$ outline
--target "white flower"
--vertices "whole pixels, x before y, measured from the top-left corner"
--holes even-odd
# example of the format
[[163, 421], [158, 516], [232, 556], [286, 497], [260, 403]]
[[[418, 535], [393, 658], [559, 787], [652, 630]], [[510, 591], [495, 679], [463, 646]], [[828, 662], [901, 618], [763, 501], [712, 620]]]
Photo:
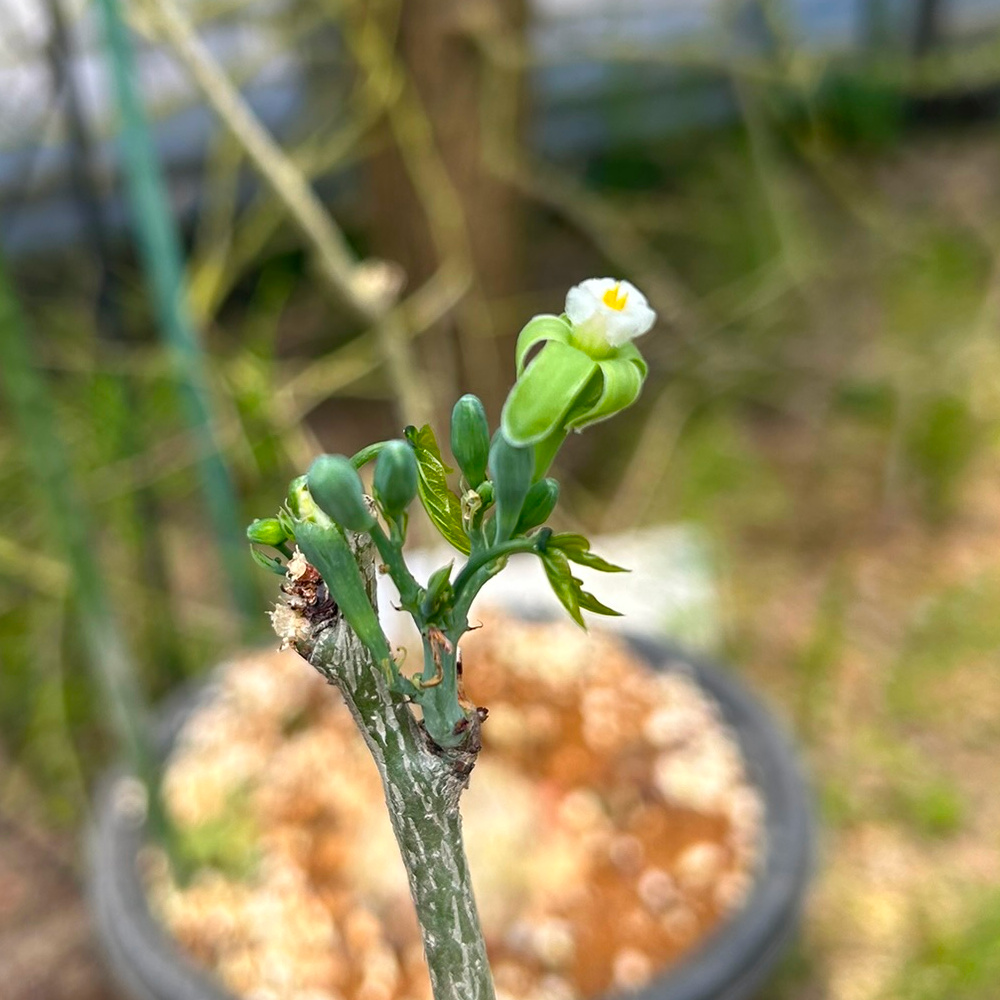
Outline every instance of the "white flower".
[[650, 307], [645, 296], [629, 282], [612, 278], [591, 278], [570, 289], [567, 295], [565, 311], [574, 328], [574, 339], [589, 353], [620, 346], [647, 332], [656, 321], [656, 314]]

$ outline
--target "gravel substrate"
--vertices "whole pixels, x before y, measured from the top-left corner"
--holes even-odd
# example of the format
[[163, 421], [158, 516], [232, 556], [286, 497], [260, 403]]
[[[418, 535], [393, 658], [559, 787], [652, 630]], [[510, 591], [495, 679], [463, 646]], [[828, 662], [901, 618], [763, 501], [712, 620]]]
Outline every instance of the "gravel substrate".
[[[477, 704], [489, 706], [482, 754], [463, 802], [467, 845], [500, 1000], [568, 1000], [640, 987], [698, 942], [721, 918], [742, 906], [761, 852], [762, 804], [715, 704], [682, 672], [652, 674], [616, 639], [582, 632], [571, 624], [527, 624], [495, 619], [463, 642], [467, 691]], [[251, 655], [224, 668], [216, 698], [193, 713], [180, 734], [165, 775], [164, 798], [189, 854], [205, 864], [181, 886], [161, 853], [148, 848], [142, 859], [153, 908], [190, 955], [215, 973], [235, 995], [254, 1000], [430, 1000], [418, 930], [374, 766], [340, 699], [293, 653]]]

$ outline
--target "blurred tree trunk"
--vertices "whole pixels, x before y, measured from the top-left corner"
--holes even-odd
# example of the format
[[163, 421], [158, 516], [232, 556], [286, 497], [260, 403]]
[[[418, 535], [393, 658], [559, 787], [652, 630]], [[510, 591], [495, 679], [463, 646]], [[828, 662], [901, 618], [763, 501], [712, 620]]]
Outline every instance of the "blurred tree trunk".
[[[453, 403], [457, 390], [479, 393], [495, 417], [513, 371], [506, 338], [517, 332], [503, 330], [504, 340], [498, 344], [491, 322], [489, 302], [521, 288], [522, 236], [519, 198], [485, 165], [484, 146], [519, 142], [524, 100], [520, 73], [512, 68], [499, 83], [506, 89], [504, 105], [514, 111], [502, 121], [482, 114], [485, 87], [496, 85], [496, 69], [487, 68], [481, 39], [493, 37], [520, 45], [526, 22], [526, 0], [402, 0], [394, 9], [384, 8], [380, 21], [391, 38], [420, 118], [420, 107], [430, 134], [423, 146], [416, 136], [422, 126], [413, 120], [405, 130], [414, 134], [413, 143], [400, 142], [400, 128], [390, 125], [393, 141], [374, 158], [370, 177], [374, 208], [374, 253], [405, 265], [411, 290], [429, 278], [446, 257], [460, 257], [472, 270], [472, 283], [462, 303], [434, 330], [421, 339], [428, 370], [436, 376], [439, 412]], [[421, 157], [437, 161], [453, 189], [447, 198], [433, 178], [434, 164], [413, 162]], [[401, 110], [414, 116], [404, 97]]]

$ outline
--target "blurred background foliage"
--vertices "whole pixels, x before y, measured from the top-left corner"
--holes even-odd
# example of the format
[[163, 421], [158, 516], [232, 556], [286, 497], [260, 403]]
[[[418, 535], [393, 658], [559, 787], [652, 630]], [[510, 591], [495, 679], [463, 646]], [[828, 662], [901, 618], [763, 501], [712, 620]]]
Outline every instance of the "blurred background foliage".
[[270, 581], [232, 553], [243, 523], [273, 509], [284, 483], [321, 450], [350, 452], [417, 419], [441, 421], [460, 392], [479, 393], [494, 420], [512, 376], [512, 341], [531, 313], [560, 310], [567, 287], [589, 274], [627, 276], [648, 294], [662, 321], [642, 344], [652, 371], [639, 406], [569, 444], [561, 461], [563, 523], [596, 533], [687, 520], [709, 532], [718, 564], [726, 655], [779, 707], [805, 746], [828, 828], [824, 867], [802, 947], [768, 995], [777, 998], [983, 998], [995, 996], [1000, 847], [995, 758], [1000, 732], [1000, 480], [996, 477], [1000, 409], [1000, 4], [956, 0], [572, 3], [567, 0], [137, 0], [131, 3], [6, 0], [0, 58], [0, 233], [7, 289], [0, 302], [4, 398], [0, 431], [0, 807], [7, 825], [29, 814], [41, 827], [74, 829], [86, 816], [88, 787], [115, 752], [110, 697], [119, 705], [119, 735], [141, 745], [144, 707], [263, 630]]

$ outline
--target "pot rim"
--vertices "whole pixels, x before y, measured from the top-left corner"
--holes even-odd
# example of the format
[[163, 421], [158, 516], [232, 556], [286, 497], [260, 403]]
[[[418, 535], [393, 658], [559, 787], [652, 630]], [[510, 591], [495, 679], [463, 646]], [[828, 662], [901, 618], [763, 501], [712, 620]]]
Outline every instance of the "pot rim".
[[[792, 744], [774, 717], [732, 672], [706, 656], [688, 652], [658, 638], [622, 631], [619, 635], [651, 668], [686, 673], [713, 698], [739, 743], [750, 779], [764, 799], [764, 855], [749, 895], [739, 910], [721, 923], [687, 955], [644, 988], [630, 995], [635, 1000], [748, 1000], [777, 963], [798, 925], [814, 860], [814, 822], [812, 805]], [[127, 772], [121, 766], [107, 773], [98, 788], [88, 842], [88, 893], [98, 932], [115, 974], [137, 1000], [234, 1000], [233, 996], [185, 955], [150, 913], [136, 863], [145, 827], [122, 810], [119, 790]], [[210, 680], [197, 689], [183, 688], [163, 705], [158, 736], [161, 755], [165, 758], [191, 709], [211, 697], [217, 685]]]

